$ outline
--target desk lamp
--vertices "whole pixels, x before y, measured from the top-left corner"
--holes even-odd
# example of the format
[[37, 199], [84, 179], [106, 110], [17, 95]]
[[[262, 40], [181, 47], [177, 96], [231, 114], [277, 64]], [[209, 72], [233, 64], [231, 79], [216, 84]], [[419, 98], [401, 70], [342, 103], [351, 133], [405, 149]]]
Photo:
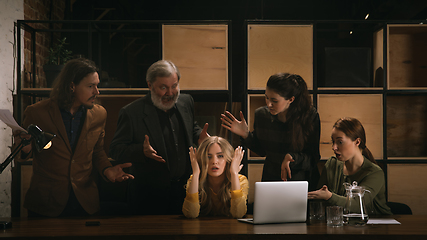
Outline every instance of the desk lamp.
[[48, 133], [42, 131], [38, 126], [31, 124], [30, 126], [29, 124], [27, 131], [31, 136], [29, 139], [22, 139], [21, 143], [17, 146], [7, 158], [1, 165], [0, 170], [0, 175], [7, 166], [14, 158], [21, 149], [25, 146], [31, 143], [32, 138], [35, 142], [35, 146], [38, 152], [39, 152], [43, 149], [48, 149], [52, 145], [51, 141], [56, 135]]

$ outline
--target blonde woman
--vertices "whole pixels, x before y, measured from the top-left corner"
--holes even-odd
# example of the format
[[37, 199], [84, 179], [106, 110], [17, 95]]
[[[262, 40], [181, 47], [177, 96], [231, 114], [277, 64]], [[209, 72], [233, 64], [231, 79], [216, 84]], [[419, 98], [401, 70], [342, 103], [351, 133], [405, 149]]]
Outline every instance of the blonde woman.
[[183, 204], [182, 210], [184, 215], [189, 218], [195, 218], [199, 216], [224, 216], [236, 218], [240, 218], [244, 216], [247, 210], [246, 201], [248, 193], [248, 181], [245, 176], [238, 174], [241, 168], [241, 162], [244, 152], [241, 146], [234, 150], [227, 140], [214, 136], [205, 139], [197, 150], [190, 146], [190, 156], [193, 173], [188, 180], [187, 185], [186, 197]]

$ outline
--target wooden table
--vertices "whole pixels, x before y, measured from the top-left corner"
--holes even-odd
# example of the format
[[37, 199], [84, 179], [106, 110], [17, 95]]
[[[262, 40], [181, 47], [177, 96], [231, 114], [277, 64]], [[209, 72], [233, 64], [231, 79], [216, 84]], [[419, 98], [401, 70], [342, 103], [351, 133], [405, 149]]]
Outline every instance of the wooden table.
[[[310, 239], [315, 240], [326, 239], [330, 240], [335, 239], [345, 240], [350, 239], [388, 239], [397, 239], [401, 240], [412, 239], [427, 239], [427, 216], [411, 215], [396, 215], [392, 217], [399, 221], [402, 225], [369, 225], [361, 227], [346, 226], [337, 228], [327, 227], [325, 222], [307, 223], [298, 223], [255, 225], [239, 222], [235, 219], [212, 218], [187, 219], [182, 216], [135, 216], [87, 218], [74, 218], [60, 219], [56, 218], [42, 219], [12, 219], [12, 228], [0, 231], [0, 238], [8, 238], [15, 239], [19, 238], [44, 239], [130, 239], [212, 239], [220, 240], [229, 239]], [[100, 226], [85, 226], [86, 221], [100, 221]]]

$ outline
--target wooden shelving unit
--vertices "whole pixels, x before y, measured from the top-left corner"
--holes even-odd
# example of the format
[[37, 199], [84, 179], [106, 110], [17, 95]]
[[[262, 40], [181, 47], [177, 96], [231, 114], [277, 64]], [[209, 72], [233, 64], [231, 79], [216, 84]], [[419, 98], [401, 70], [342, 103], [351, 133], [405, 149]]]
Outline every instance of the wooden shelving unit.
[[[247, 102], [243, 104], [248, 124], [253, 131], [254, 112], [257, 108], [265, 105], [264, 96], [265, 85], [270, 75], [279, 72], [287, 72], [299, 74], [306, 80], [321, 119], [321, 137], [320, 142], [321, 162], [320, 167], [332, 155], [330, 135], [333, 123], [341, 117], [356, 117], [364, 125], [367, 137], [367, 145], [385, 172], [388, 201], [404, 202], [413, 209], [414, 214], [426, 214], [421, 202], [427, 195], [422, 189], [427, 189], [424, 173], [427, 169], [427, 151], [425, 147], [427, 132], [427, 46], [427, 26], [422, 24], [355, 21], [308, 21], [304, 22], [282, 21], [247, 21]], [[362, 79], [349, 69], [350, 76], [343, 75], [342, 79], [328, 79], [327, 68], [334, 65], [326, 62], [328, 48], [346, 51], [350, 54], [355, 49], [370, 50], [369, 61], [354, 64], [368, 64], [369, 78]], [[249, 151], [248, 157], [250, 185], [261, 180], [264, 159]], [[355, 79], [354, 86], [342, 87]], [[355, 59], [364, 59], [356, 56]]]

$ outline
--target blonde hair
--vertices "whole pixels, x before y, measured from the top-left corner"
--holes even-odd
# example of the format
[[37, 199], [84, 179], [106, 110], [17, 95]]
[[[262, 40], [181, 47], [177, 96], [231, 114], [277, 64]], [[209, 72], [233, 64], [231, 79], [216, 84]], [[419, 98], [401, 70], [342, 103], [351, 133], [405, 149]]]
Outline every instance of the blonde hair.
[[[200, 215], [221, 215], [230, 216], [230, 204], [231, 196], [230, 192], [231, 188], [231, 184], [230, 179], [231, 179], [230, 168], [231, 163], [234, 153], [234, 149], [226, 139], [220, 137], [214, 136], [205, 139], [201, 144], [197, 152], [197, 158], [198, 164], [200, 168], [199, 191], [199, 195], [201, 208]], [[212, 196], [213, 193], [209, 186], [209, 184], [207, 176], [209, 165], [208, 153], [211, 146], [215, 144], [215, 143], [219, 145], [222, 151], [224, 158], [226, 161], [226, 165], [224, 170], [225, 174], [225, 179], [221, 185], [220, 190], [217, 194], [220, 200], [220, 206], [218, 206], [218, 209], [213, 209]]]

